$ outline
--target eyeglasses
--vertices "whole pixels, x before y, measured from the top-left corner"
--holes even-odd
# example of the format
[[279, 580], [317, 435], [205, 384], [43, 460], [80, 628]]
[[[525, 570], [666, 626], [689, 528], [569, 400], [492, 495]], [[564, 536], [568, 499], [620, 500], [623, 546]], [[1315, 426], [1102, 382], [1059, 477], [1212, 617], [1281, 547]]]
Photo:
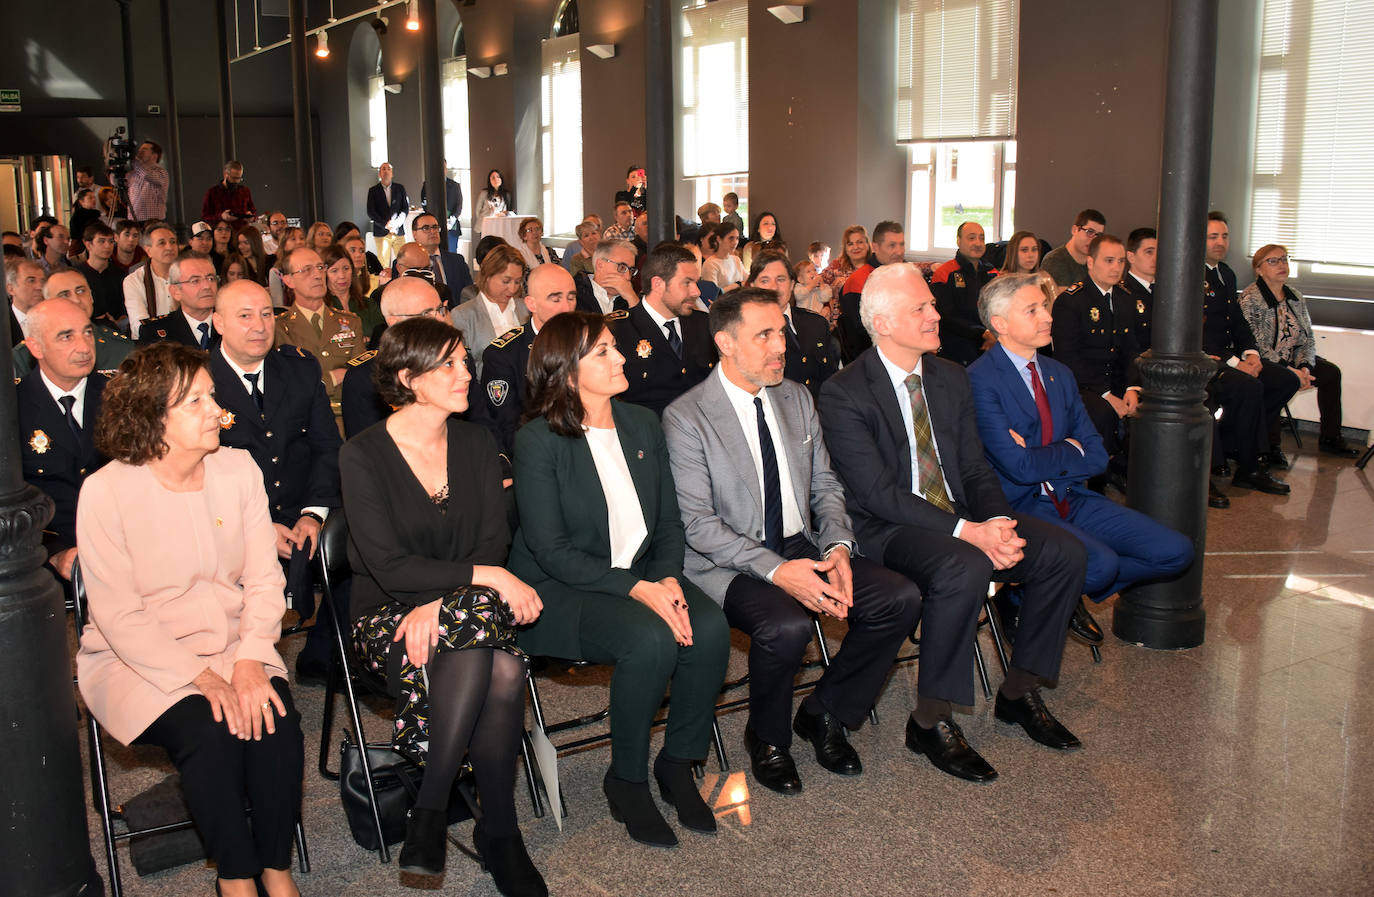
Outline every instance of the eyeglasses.
[[1264, 259], [1263, 263], [1273, 266], [1284, 265], [1288, 264], [1289, 260], [1288, 256], [1284, 256], [1272, 257]]
[[404, 318], [419, 317], [423, 316], [441, 319], [447, 318], [447, 310], [443, 305], [439, 305], [411, 313], [400, 313], [391, 317]]
[[625, 263], [606, 260], [607, 264], [613, 265], [618, 273], [627, 276], [633, 277], [638, 271], [637, 267]]
[[294, 275], [305, 274], [311, 272], [323, 272], [327, 270], [327, 266], [322, 263], [312, 265], [307, 265], [297, 269], [290, 273]]
[[441, 229], [437, 225], [429, 225], [425, 226], [419, 226], [414, 228], [415, 231], [420, 232], [435, 232]]
[[1087, 235], [1089, 239], [1095, 238], [1097, 236], [1101, 235], [1104, 231], [1085, 226], [1079, 228], [1080, 231]]
[[221, 278], [215, 274], [198, 275], [187, 278], [183, 280], [170, 282], [175, 285], [188, 285], [197, 288], [204, 284], [208, 284], [213, 285], [218, 283]]

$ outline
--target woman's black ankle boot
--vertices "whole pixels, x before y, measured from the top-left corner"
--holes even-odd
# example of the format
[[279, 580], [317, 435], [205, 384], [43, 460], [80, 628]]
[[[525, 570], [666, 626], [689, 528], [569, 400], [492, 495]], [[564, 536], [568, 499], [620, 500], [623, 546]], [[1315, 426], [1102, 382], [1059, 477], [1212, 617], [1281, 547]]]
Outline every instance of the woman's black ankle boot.
[[692, 761], [676, 759], [663, 751], [656, 758], [653, 769], [663, 800], [676, 807], [679, 821], [685, 828], [702, 833], [713, 834], [717, 832], [716, 820], [710, 808], [701, 797], [692, 769]]
[[519, 830], [510, 835], [491, 837], [480, 822], [474, 828], [474, 844], [492, 878], [497, 890], [506, 897], [548, 897], [548, 889], [542, 877], [529, 856]]
[[421, 809], [417, 807], [410, 810], [407, 817], [406, 836], [399, 858], [400, 871], [414, 874], [435, 876], [442, 875], [444, 870], [447, 840], [447, 813], [442, 810]]
[[636, 841], [650, 846], [669, 847], [678, 847], [678, 839], [654, 803], [647, 782], [633, 783], [619, 778], [609, 769], [603, 781], [603, 789], [607, 798], [612, 818], [624, 823], [630, 836]]

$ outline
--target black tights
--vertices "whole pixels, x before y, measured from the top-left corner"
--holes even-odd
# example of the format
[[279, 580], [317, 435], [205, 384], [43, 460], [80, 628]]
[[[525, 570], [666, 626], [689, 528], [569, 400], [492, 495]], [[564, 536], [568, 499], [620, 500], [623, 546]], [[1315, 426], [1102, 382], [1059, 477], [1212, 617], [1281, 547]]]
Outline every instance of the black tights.
[[525, 662], [507, 651], [490, 648], [467, 648], [436, 654], [427, 666], [430, 739], [425, 771], [416, 804], [421, 809], [446, 810], [457, 773], [465, 756], [470, 757], [482, 808], [484, 827], [492, 836], [510, 835], [517, 830], [514, 802], [514, 778], [523, 725]]

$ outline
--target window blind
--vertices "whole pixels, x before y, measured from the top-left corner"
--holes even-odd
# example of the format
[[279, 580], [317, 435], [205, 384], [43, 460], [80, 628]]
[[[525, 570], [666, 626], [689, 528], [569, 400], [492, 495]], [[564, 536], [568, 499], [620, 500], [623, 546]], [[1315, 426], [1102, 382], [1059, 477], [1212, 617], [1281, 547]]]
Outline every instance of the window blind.
[[1320, 262], [1374, 266], [1374, 244], [1359, 225], [1374, 206], [1374, 46], [1374, 0], [1264, 0], [1249, 252], [1269, 242], [1284, 244], [1295, 258]]
[[542, 41], [542, 76], [541, 81], [542, 125], [541, 134], [544, 222], [547, 234], [571, 234], [583, 216], [582, 166], [583, 162], [579, 34], [571, 34]]
[[1008, 140], [1015, 137], [1019, 0], [898, 0], [896, 64], [896, 131], [899, 142], [966, 141], [982, 139]]
[[682, 14], [681, 120], [683, 176], [691, 178], [747, 172], [749, 167], [747, 5], [745, 0], [725, 0], [699, 5], [693, 0], [688, 0]]

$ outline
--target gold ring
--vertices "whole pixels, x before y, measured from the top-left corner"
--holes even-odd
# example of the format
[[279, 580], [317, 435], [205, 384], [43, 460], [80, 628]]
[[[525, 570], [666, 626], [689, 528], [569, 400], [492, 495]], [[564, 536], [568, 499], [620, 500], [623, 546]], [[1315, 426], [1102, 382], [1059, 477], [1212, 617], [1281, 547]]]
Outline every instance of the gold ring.
[[267, 709], [271, 707], [271, 706], [270, 702], [263, 702], [261, 706], [263, 707], [261, 708]]

